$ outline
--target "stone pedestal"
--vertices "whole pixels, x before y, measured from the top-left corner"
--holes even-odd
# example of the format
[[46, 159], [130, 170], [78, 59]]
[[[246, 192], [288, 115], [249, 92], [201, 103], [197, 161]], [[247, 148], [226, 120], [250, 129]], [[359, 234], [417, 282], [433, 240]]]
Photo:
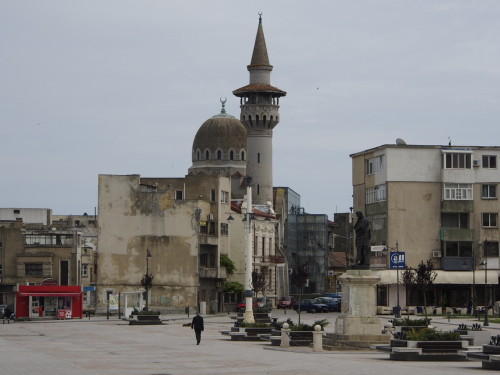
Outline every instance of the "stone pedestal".
[[343, 343], [354, 348], [358, 347], [367, 348], [373, 343], [389, 342], [389, 336], [386, 334], [382, 334], [382, 324], [380, 319], [376, 315], [376, 285], [379, 279], [373, 272], [368, 269], [348, 269], [346, 273], [339, 278], [342, 286], [342, 312], [336, 321], [336, 339], [341, 347]]

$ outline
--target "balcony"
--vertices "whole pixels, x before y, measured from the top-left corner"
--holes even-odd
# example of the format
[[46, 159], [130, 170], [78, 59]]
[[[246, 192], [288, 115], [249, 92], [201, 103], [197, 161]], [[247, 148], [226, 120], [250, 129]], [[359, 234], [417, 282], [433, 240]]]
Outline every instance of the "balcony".
[[227, 277], [227, 273], [226, 268], [222, 267], [219, 268], [215, 267], [205, 267], [201, 266], [200, 268], [199, 266], [199, 277], [202, 278], [222, 279], [226, 279]]
[[440, 239], [444, 241], [474, 241], [474, 229], [458, 228], [441, 228], [440, 233]]

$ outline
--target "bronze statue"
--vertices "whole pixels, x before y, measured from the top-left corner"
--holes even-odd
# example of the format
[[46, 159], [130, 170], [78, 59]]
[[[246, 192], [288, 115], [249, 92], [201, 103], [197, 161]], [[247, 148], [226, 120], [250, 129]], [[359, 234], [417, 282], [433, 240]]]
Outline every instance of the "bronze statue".
[[356, 246], [357, 252], [356, 261], [356, 265], [370, 265], [370, 242], [371, 234], [368, 220], [364, 217], [361, 211], [356, 211], [357, 221], [354, 227], [356, 235]]

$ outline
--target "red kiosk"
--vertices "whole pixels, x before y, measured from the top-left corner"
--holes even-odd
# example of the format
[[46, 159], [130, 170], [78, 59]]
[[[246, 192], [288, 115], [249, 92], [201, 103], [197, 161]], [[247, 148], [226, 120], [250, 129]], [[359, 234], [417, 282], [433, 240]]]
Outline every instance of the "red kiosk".
[[16, 318], [50, 317], [60, 319], [83, 318], [83, 292], [81, 286], [38, 285], [36, 286], [24, 285], [20, 285], [16, 294]]

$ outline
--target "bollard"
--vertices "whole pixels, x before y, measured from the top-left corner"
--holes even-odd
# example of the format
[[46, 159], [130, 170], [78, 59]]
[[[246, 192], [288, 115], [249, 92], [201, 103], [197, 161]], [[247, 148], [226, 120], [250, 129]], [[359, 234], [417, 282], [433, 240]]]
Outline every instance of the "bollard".
[[290, 332], [289, 325], [288, 323], [284, 323], [281, 330], [281, 342], [280, 346], [283, 347], [289, 347], [290, 345], [290, 338], [289, 334]]
[[321, 327], [320, 325], [316, 325], [314, 326], [313, 337], [313, 352], [322, 352], [323, 350], [323, 332], [321, 331]]

